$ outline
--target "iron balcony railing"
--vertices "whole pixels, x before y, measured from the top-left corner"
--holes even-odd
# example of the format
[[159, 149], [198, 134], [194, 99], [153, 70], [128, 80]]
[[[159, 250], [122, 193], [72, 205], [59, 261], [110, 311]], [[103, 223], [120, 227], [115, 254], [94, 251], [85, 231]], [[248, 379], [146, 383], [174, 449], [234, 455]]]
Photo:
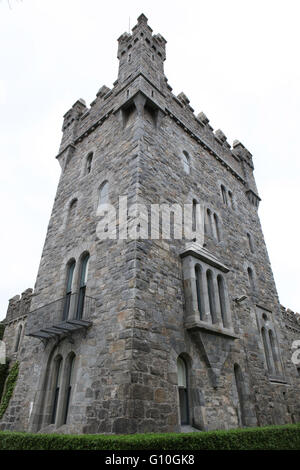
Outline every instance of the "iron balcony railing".
[[79, 293], [69, 294], [62, 298], [41, 307], [29, 313], [26, 328], [25, 335], [47, 340], [51, 338], [66, 335], [84, 328], [88, 328], [92, 323], [91, 319], [96, 307], [96, 299], [85, 295], [85, 292], [81, 290]]

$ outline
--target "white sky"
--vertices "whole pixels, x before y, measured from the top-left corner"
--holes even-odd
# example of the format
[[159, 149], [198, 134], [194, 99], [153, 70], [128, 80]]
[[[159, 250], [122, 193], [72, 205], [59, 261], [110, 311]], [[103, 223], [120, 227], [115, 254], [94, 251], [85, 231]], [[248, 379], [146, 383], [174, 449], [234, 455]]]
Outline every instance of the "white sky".
[[59, 163], [55, 160], [61, 137], [62, 116], [79, 97], [90, 103], [103, 83], [111, 87], [117, 76], [117, 39], [128, 27], [130, 16], [132, 28], [141, 12], [145, 13], [155, 33], [161, 33], [168, 41], [165, 71], [175, 94], [185, 92], [197, 114], [204, 110], [215, 129], [222, 128], [230, 143], [235, 139], [239, 140], [253, 153], [256, 179], [262, 200], [259, 211], [281, 303], [295, 310], [300, 310], [299, 288], [299, 188], [300, 164], [298, 145], [300, 114], [300, 92], [299, 88], [300, 0], [271, 1], [267, 0], [150, 0], [105, 2], [98, 0], [22, 0], [0, 0], [0, 132], [1, 248], [0, 319], [5, 316], [8, 299], [34, 284], [60, 172]]

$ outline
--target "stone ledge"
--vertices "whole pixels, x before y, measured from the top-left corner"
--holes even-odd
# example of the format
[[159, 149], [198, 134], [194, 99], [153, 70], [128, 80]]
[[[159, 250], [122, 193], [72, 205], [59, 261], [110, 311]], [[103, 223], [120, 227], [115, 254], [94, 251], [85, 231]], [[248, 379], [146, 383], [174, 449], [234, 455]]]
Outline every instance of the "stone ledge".
[[232, 339], [239, 339], [239, 336], [234, 333], [233, 330], [230, 329], [217, 326], [201, 321], [195, 321], [197, 322], [186, 323], [185, 325], [185, 329], [194, 331], [198, 330], [223, 336], [228, 337]]
[[183, 258], [190, 255], [203, 261], [212, 266], [217, 268], [221, 271], [225, 273], [229, 272], [230, 270], [228, 267], [223, 264], [212, 254], [207, 250], [203, 248], [200, 244], [193, 242], [187, 244], [184, 250], [180, 253], [180, 257]]

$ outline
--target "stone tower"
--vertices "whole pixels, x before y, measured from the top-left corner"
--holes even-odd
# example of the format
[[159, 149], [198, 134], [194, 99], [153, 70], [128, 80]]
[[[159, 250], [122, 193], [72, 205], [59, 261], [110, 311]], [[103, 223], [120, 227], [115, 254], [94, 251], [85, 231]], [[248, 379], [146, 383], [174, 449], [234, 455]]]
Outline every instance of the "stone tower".
[[[112, 89], [102, 85], [89, 109], [83, 100], [78, 100], [64, 116], [62, 139], [57, 159], [61, 167], [61, 173], [33, 295], [26, 291], [32, 303], [22, 315], [8, 314], [4, 339], [8, 343], [9, 359], [20, 361], [20, 373], [11, 402], [0, 424], [0, 428], [36, 432], [109, 433], [164, 432], [180, 431], [183, 426], [199, 430], [295, 422], [300, 420], [300, 381], [298, 368], [291, 360], [292, 341], [300, 338], [300, 323], [298, 317], [281, 309], [258, 215], [259, 197], [254, 178], [252, 155], [238, 140], [230, 146], [222, 130], [213, 131], [205, 114], [195, 115], [185, 94], [174, 95], [164, 73], [166, 40], [158, 33], [154, 36], [145, 16], [141, 15], [131, 34], [125, 33], [118, 40], [119, 76]], [[128, 206], [138, 203], [146, 205], [151, 219], [136, 218], [128, 209], [128, 229], [138, 232], [152, 219], [151, 206], [166, 204], [159, 228], [167, 217], [178, 222], [181, 207], [190, 207], [194, 237], [175, 237], [175, 223], [169, 237], [129, 237], [121, 222], [120, 197], [126, 197]], [[103, 217], [98, 210], [99, 204], [108, 203], [116, 208], [116, 238], [102, 239], [97, 228]], [[21, 320], [25, 332], [12, 347]], [[10, 310], [19, 299], [14, 298], [10, 304]]]

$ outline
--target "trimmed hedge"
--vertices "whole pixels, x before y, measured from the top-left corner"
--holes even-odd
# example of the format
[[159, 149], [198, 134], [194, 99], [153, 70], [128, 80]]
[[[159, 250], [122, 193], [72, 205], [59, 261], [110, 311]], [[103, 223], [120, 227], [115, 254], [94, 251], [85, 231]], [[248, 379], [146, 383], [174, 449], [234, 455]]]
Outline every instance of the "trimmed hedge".
[[18, 376], [19, 370], [19, 363], [15, 362], [8, 374], [4, 395], [3, 395], [0, 406], [0, 418], [1, 420], [8, 406], [10, 400], [13, 394], [13, 393]]
[[177, 451], [196, 450], [300, 450], [300, 424], [292, 424], [294, 425], [274, 426], [259, 428], [250, 428], [225, 431], [196, 432], [192, 433], [148, 434], [118, 435], [71, 435], [0, 432], [0, 450], [152, 450], [173, 450]]

